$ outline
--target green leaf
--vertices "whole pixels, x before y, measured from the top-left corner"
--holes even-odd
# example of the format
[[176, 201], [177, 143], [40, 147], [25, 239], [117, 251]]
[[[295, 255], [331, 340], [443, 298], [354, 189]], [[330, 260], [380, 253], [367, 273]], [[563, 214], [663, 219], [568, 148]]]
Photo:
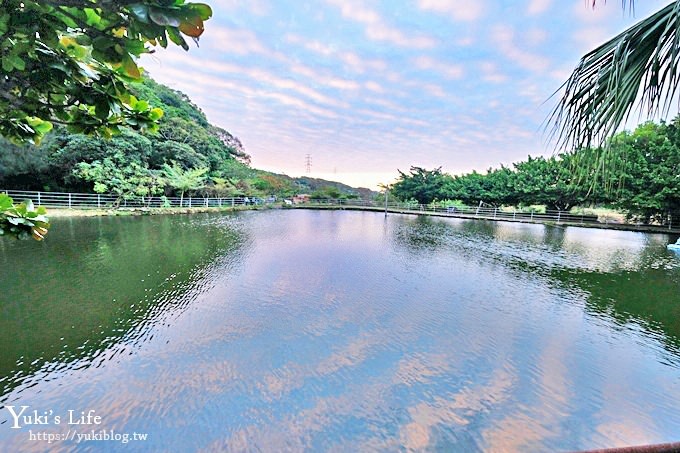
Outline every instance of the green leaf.
[[177, 28], [170, 28], [170, 26], [167, 30], [168, 37], [169, 37], [171, 41], [177, 45], [181, 46], [184, 50], [189, 50], [189, 46], [188, 45], [184, 39], [180, 34]]
[[22, 71], [25, 69], [25, 61], [20, 57], [16, 55], [11, 55], [8, 57], [13, 65], [17, 70]]
[[97, 12], [94, 9], [90, 8], [84, 8], [83, 11], [85, 12], [86, 18], [86, 23], [91, 26], [97, 25], [101, 22], [101, 18]]
[[141, 73], [137, 65], [134, 61], [129, 54], [125, 53], [122, 57], [122, 67], [127, 75], [136, 79], [138, 79], [141, 77]]
[[110, 110], [108, 100], [104, 98], [99, 98], [95, 104], [95, 113], [96, 117], [102, 120], [106, 120], [108, 118]]
[[112, 47], [117, 43], [112, 37], [104, 36], [99, 36], [92, 41], [92, 45], [93, 49], [103, 52]]
[[134, 109], [135, 111], [140, 112], [144, 112], [149, 109], [149, 105], [148, 102], [143, 100], [140, 100], [135, 104]]
[[84, 46], [88, 46], [92, 45], [92, 40], [89, 35], [81, 34], [77, 36], [76, 35], [75, 39], [78, 44]]
[[149, 23], [149, 10], [148, 6], [142, 3], [137, 3], [135, 4], [130, 4], [127, 8], [135, 19], [143, 23]]
[[6, 194], [0, 194], [0, 212], [3, 212], [13, 207], [13, 199]]
[[164, 113], [162, 109], [160, 108], [154, 108], [150, 110], [149, 114], [149, 118], [154, 121], [157, 121], [162, 118]]
[[7, 32], [9, 27], [9, 20], [10, 18], [9, 14], [5, 13], [1, 15], [0, 16], [0, 35], [1, 35]]
[[179, 27], [182, 21], [176, 16], [176, 12], [170, 9], [150, 8], [149, 11], [149, 16], [152, 21], [157, 24], [163, 26]]
[[[168, 43], [168, 39], [166, 35], [166, 30], [164, 29], [161, 34], [157, 36], [158, 41], [159, 45], [163, 48], [167, 48]], [[188, 46], [184, 47], [185, 46], [181, 46], [186, 49], [184, 50], [188, 49]]]
[[2, 60], [2, 67], [3, 71], [8, 72], [8, 73], [14, 70], [14, 65], [12, 61], [11, 61], [9, 57], [3, 57]]
[[199, 3], [196, 3], [186, 6], [194, 12], [203, 20], [207, 20], [212, 17], [213, 12], [210, 6], [206, 4]]
[[138, 56], [147, 51], [146, 47], [145, 47], [144, 43], [138, 40], [129, 39], [125, 43], [125, 49], [131, 54]]

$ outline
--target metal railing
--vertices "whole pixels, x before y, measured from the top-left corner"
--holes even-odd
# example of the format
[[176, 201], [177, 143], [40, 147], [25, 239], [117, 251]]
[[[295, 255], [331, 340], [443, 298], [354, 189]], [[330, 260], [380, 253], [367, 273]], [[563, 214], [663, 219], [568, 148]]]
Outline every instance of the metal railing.
[[539, 210], [531, 208], [500, 207], [468, 206], [443, 206], [435, 204], [424, 205], [413, 202], [384, 203], [384, 202], [360, 200], [319, 200], [311, 199], [302, 206], [345, 206], [349, 207], [353, 206], [362, 207], [378, 210], [387, 210], [391, 212], [414, 213], [429, 213], [444, 216], [493, 220], [509, 220], [542, 223], [572, 224], [593, 225], [618, 225], [637, 230], [672, 231], [677, 231], [680, 224], [672, 222], [670, 217], [663, 223], [645, 223], [637, 221], [629, 221], [621, 216], [587, 214], [556, 210]]
[[397, 202], [385, 203], [367, 200], [349, 199], [331, 200], [311, 199], [296, 205], [301, 206], [329, 206], [363, 207], [383, 210], [418, 213], [418, 212], [444, 214], [454, 217], [481, 218], [486, 219], [544, 221], [576, 223], [602, 223], [597, 215], [581, 214], [574, 214], [566, 211], [526, 209], [489, 207], [451, 206], [444, 207], [433, 204], [427, 205], [405, 202]]
[[133, 196], [121, 197], [114, 194], [103, 194], [56, 192], [6, 190], [0, 189], [0, 193], [6, 193], [16, 201], [31, 199], [35, 205], [47, 207], [82, 209], [97, 208], [102, 209], [125, 208], [148, 208], [171, 207], [178, 208], [233, 207], [249, 205], [262, 205], [280, 203], [284, 206], [305, 207], [353, 207], [409, 213], [429, 213], [454, 217], [539, 222], [547, 222], [579, 224], [615, 223], [646, 227], [673, 229], [670, 220], [664, 225], [656, 224], [626, 223], [621, 220], [585, 214], [576, 214], [564, 211], [509, 208], [459, 206], [444, 206], [433, 204], [425, 205], [412, 202], [391, 202], [386, 204], [380, 201], [356, 199], [279, 199], [271, 197], [265, 199], [257, 197], [198, 197], [194, 196], [174, 197], [157, 196], [151, 197]]
[[255, 204], [265, 204], [268, 200], [246, 197], [197, 197], [193, 196], [177, 197], [144, 197], [140, 196], [130, 197], [122, 197], [112, 194], [99, 194], [52, 192], [8, 190], [0, 190], [0, 193], [5, 193], [17, 201], [28, 199], [33, 201], [34, 205], [41, 206], [59, 208], [86, 209], [91, 208], [107, 209], [116, 208], [148, 208], [171, 207], [195, 208], [212, 207], [231, 207]]

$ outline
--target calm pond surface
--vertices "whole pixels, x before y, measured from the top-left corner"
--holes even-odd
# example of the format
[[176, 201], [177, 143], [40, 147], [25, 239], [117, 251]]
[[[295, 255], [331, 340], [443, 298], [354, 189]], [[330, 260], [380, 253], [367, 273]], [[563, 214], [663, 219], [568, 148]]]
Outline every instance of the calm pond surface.
[[[46, 242], [0, 240], [0, 407], [0, 451], [407, 451], [527, 451], [570, 450], [680, 441], [680, 258], [665, 248], [675, 237], [637, 233], [380, 214], [367, 212], [282, 210], [216, 215], [57, 219]], [[17, 424], [8, 407], [28, 406]]]

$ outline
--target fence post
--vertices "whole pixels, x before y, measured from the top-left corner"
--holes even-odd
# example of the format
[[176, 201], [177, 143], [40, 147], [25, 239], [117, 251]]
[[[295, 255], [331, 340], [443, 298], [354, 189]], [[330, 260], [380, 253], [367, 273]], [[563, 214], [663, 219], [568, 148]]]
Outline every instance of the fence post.
[[233, 209], [235, 205], [235, 199], [233, 196], [231, 199], [231, 205]]
[[558, 210], [557, 223], [561, 222], [560, 221], [561, 215], [561, 211]]
[[513, 207], [513, 220], [516, 219], [516, 209], [517, 208]]
[[97, 207], [100, 208], [101, 206], [100, 199], [100, 195], [98, 192], [97, 197]]
[[209, 198], [205, 197], [205, 207], [208, 207], [208, 199]]
[[388, 204], [388, 190], [386, 185], [385, 188], [385, 200], [384, 198], [385, 204], [385, 216], [387, 216]]
[[70, 208], [72, 207], [71, 194], [70, 192], [68, 195], [68, 207]]
[[38, 203], [37, 203], [39, 207], [41, 204], [41, 192], [38, 192], [38, 196], [37, 199]]
[[531, 221], [533, 221], [534, 213], [533, 207], [530, 212], [531, 213], [530, 217]]
[[192, 206], [192, 199], [190, 195], [189, 200], [189, 206], [187, 207], [191, 208]]
[[497, 208], [494, 208], [494, 219], [496, 218], [497, 212]]

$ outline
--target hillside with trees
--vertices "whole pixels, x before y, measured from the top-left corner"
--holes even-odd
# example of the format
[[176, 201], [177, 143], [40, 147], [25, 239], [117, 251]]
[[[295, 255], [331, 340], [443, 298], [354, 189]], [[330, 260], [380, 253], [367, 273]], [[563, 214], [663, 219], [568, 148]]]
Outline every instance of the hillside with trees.
[[203, 112], [184, 94], [157, 83], [148, 77], [139, 82], [130, 84], [130, 89], [136, 97], [147, 100], [151, 108], [161, 108], [164, 113], [159, 122], [157, 131], [143, 133], [123, 126], [119, 134], [106, 138], [69, 132], [65, 127], [57, 127], [38, 145], [16, 145], [0, 137], [0, 187], [5, 189], [109, 193], [116, 194], [122, 199], [128, 197], [169, 195], [250, 196], [288, 196], [302, 192], [323, 198], [357, 197], [363, 192], [340, 183], [310, 178], [294, 178], [250, 168], [250, 158], [239, 139], [223, 129], [210, 124]]

